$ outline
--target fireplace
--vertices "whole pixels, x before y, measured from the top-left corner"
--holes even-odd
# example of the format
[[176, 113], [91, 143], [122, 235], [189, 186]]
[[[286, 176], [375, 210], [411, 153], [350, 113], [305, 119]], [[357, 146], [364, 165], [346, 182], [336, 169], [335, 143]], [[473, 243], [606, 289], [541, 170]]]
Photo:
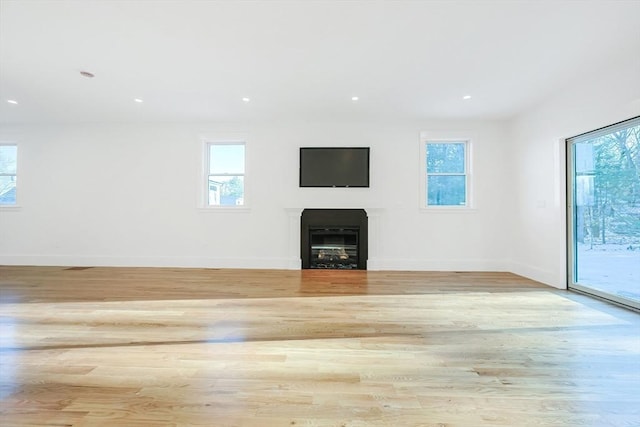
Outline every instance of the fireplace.
[[357, 269], [366, 270], [368, 254], [367, 215], [364, 209], [306, 209], [302, 211], [301, 222], [301, 256], [303, 269]]

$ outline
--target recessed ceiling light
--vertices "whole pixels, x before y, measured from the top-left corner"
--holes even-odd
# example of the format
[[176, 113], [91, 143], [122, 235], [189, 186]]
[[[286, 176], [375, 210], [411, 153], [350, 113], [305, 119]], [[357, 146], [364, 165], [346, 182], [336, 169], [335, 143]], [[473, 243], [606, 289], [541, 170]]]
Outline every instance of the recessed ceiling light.
[[359, 99], [359, 97], [357, 96], [352, 96], [351, 99], [353, 101], [358, 101]]
[[465, 100], [468, 100], [472, 98], [471, 95], [467, 95], [463, 96], [464, 101]]
[[144, 102], [143, 100], [139, 98], [135, 98], [134, 101], [138, 103], [142, 103]]
[[244, 97], [243, 96], [242, 101], [246, 103], [250, 102], [250, 98], [246, 97]]
[[11, 104], [17, 105], [18, 103], [17, 101], [10, 99], [6, 101]]
[[92, 78], [96, 76], [92, 73], [87, 71], [80, 71], [80, 74], [85, 77], [90, 78]]

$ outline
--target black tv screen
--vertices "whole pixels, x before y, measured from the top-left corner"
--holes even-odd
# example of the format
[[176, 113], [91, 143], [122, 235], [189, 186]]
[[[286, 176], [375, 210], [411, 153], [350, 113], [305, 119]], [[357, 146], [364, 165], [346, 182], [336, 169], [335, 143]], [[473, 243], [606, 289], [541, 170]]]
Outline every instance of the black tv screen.
[[300, 187], [369, 187], [369, 147], [300, 147]]

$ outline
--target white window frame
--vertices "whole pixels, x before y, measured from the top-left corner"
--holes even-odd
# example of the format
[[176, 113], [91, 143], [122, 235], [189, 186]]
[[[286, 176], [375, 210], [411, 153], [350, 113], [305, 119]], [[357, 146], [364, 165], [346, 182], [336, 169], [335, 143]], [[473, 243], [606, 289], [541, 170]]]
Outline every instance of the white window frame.
[[16, 148], [16, 169], [15, 174], [0, 173], [0, 176], [5, 176], [14, 177], [16, 193], [16, 202], [12, 204], [0, 204], [0, 209], [11, 209], [19, 207], [18, 202], [19, 201], [18, 180], [17, 178], [19, 174], [19, 150], [17, 142], [0, 142], [0, 146], [12, 146]]
[[[203, 165], [202, 169], [200, 205], [205, 211], [216, 211], [239, 212], [248, 211], [247, 170], [247, 143], [246, 139], [215, 139], [203, 138], [202, 150], [203, 154]], [[242, 176], [244, 179], [244, 189], [243, 204], [234, 206], [228, 205], [209, 205], [210, 147], [214, 145], [244, 145], [244, 173], [217, 173], [214, 175], [225, 176]]]
[[[467, 137], [454, 138], [450, 137], [443, 138], [421, 133], [420, 144], [420, 183], [419, 187], [420, 195], [419, 201], [421, 211], [426, 212], [471, 212], [475, 211], [472, 172], [472, 161], [473, 157], [472, 152], [472, 143], [471, 138]], [[427, 189], [427, 183], [428, 179], [426, 158], [427, 154], [427, 144], [434, 143], [440, 144], [445, 143], [465, 143], [465, 187], [466, 193], [465, 198], [466, 202], [465, 205], [428, 205]], [[456, 176], [461, 174], [452, 174]], [[437, 174], [440, 175], [448, 175], [446, 174]]]

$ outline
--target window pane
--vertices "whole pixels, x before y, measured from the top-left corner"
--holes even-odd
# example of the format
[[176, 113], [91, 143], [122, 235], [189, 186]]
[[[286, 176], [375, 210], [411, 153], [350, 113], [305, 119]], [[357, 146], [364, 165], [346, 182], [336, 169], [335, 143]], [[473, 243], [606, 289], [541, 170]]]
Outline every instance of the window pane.
[[17, 146], [13, 145], [0, 145], [0, 174], [16, 174], [17, 156]]
[[465, 176], [437, 175], [435, 176], [428, 176], [427, 181], [427, 204], [435, 206], [462, 206], [466, 205], [466, 180]]
[[245, 148], [243, 144], [214, 144], [210, 145], [209, 174], [244, 174], [244, 154]]
[[0, 205], [7, 205], [16, 204], [16, 176], [0, 176]]
[[465, 143], [427, 143], [426, 151], [427, 161], [427, 173], [465, 173]]
[[226, 175], [222, 176], [216, 175], [210, 175], [208, 179], [208, 205], [233, 206], [237, 206], [244, 205], [244, 176], [230, 176]]

